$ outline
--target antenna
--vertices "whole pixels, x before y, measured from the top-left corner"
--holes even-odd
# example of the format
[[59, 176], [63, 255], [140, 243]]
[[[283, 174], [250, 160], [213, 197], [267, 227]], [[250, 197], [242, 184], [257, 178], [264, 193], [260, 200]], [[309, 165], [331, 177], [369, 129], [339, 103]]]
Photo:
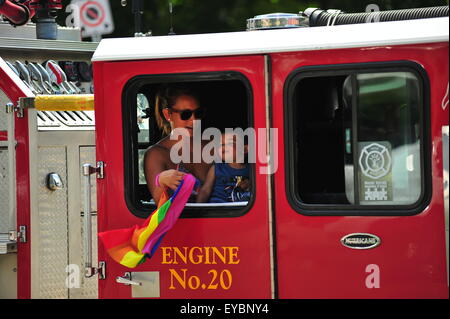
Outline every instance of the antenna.
[[144, 5], [143, 0], [133, 0], [132, 5], [132, 13], [134, 14], [135, 24], [135, 35], [137, 34], [141, 34], [142, 32], [142, 17], [144, 10]]
[[168, 35], [175, 35], [176, 33], [174, 32], [173, 25], [173, 6], [171, 1], [169, 1], [169, 5], [170, 21], [170, 29]]
[[[131, 10], [133, 15], [134, 15], [134, 19], [135, 31], [134, 36], [137, 37], [151, 36], [152, 34], [151, 30], [144, 34], [142, 31], [142, 16], [144, 12], [144, 4], [143, 0], [132, 0], [132, 6]], [[123, 7], [127, 6], [127, 0], [121, 0], [121, 4]]]

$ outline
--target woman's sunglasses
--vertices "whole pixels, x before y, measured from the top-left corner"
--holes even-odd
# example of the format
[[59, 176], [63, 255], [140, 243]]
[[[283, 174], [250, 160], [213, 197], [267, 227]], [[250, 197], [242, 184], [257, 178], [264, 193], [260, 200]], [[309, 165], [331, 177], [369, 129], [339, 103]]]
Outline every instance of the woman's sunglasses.
[[193, 114], [195, 118], [196, 119], [201, 119], [204, 117], [205, 111], [203, 108], [198, 108], [195, 110], [178, 110], [168, 108], [170, 112], [179, 113], [182, 120], [185, 121], [189, 120], [192, 116]]

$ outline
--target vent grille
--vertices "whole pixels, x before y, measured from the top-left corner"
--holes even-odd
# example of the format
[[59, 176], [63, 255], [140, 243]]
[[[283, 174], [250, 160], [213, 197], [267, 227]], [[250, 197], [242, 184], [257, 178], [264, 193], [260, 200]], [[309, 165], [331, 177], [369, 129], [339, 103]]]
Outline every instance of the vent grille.
[[79, 130], [94, 129], [95, 124], [94, 111], [38, 111], [37, 114], [38, 130]]

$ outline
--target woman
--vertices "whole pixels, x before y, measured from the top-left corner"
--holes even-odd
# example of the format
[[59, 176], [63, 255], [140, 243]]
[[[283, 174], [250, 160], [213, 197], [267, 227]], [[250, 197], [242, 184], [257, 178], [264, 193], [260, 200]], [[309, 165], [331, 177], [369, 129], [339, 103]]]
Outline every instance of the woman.
[[175, 129], [185, 129], [188, 135], [186, 138], [192, 138], [193, 134], [193, 120], [200, 120], [203, 116], [204, 110], [200, 108], [198, 100], [190, 91], [184, 88], [176, 87], [168, 87], [160, 91], [156, 98], [155, 114], [158, 125], [166, 136], [147, 150], [144, 159], [144, 169], [148, 188], [155, 202], [158, 203], [161, 195], [165, 187], [175, 190], [179, 185], [185, 174], [189, 173], [198, 179], [200, 183], [204, 183], [208, 171], [211, 165], [203, 162], [199, 163], [193, 163], [192, 157], [193, 144], [191, 139], [190, 148], [190, 159], [189, 163], [174, 163], [170, 156], [170, 152], [173, 146], [180, 141], [181, 137], [173, 140], [169, 138]]

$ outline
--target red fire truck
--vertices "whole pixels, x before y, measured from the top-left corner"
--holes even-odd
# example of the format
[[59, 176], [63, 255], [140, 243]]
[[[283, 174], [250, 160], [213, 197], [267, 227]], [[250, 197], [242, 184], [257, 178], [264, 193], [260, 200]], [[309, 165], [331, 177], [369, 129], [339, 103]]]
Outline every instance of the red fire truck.
[[[246, 32], [105, 39], [98, 44], [56, 39], [37, 39], [0, 36], [0, 83], [2, 107], [0, 115], [0, 237], [0, 296], [6, 298], [403, 298], [448, 298], [448, 40], [448, 7], [354, 15], [312, 8], [296, 15], [265, 15], [249, 19]], [[154, 115], [155, 97], [160, 85], [182, 84], [195, 90], [207, 112], [201, 128], [255, 128], [256, 138], [268, 141], [260, 151], [267, 155], [251, 164], [252, 199], [224, 204], [188, 204], [173, 229], [166, 235], [154, 256], [133, 270], [114, 262], [97, 241], [97, 233], [141, 224], [155, 208], [147, 187], [142, 162], [145, 151], [162, 137]], [[46, 72], [34, 72], [36, 64], [44, 65]], [[57, 29], [68, 37], [74, 30]], [[92, 61], [94, 81], [89, 70]]]

